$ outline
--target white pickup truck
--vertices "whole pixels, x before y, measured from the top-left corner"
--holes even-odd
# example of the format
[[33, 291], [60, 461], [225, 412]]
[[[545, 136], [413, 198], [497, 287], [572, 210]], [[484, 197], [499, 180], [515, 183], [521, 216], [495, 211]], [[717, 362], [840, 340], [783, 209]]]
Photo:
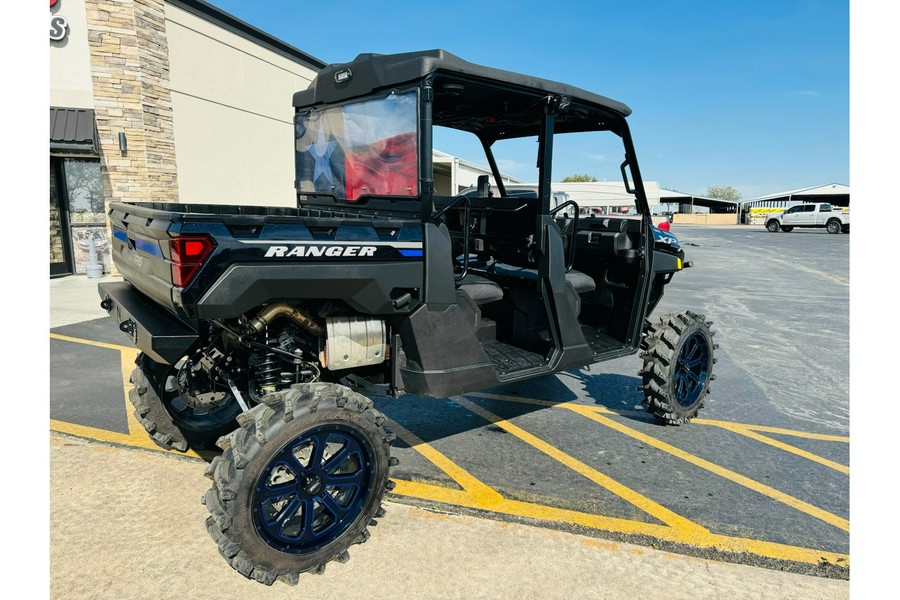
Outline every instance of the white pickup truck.
[[811, 228], [824, 228], [830, 233], [834, 234], [841, 233], [849, 233], [849, 211], [840, 207], [835, 207], [827, 203], [805, 203], [788, 208], [782, 212], [768, 214], [766, 220], [766, 227], [768, 231], [773, 232], [783, 231], [790, 232], [796, 227]]

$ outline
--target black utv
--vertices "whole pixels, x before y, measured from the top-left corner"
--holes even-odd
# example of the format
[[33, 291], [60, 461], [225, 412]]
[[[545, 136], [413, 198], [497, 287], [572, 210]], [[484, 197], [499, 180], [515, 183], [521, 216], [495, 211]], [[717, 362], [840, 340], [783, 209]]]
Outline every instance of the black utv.
[[[642, 351], [642, 385], [649, 410], [665, 424], [683, 424], [699, 412], [712, 377], [714, 345], [706, 318], [688, 311], [648, 321], [672, 275], [689, 265], [674, 235], [654, 229], [623, 104], [568, 85], [472, 64], [440, 50], [391, 55], [363, 54], [350, 63], [326, 66], [306, 90], [295, 93], [296, 208], [147, 203], [110, 204], [114, 262], [125, 281], [100, 284], [101, 304], [140, 350], [130, 398], [141, 421], [156, 443], [171, 450], [220, 446], [206, 473], [214, 483], [205, 497], [208, 530], [231, 567], [256, 581], [295, 583], [301, 572], [321, 570], [332, 559], [346, 560], [348, 547], [368, 538], [367, 525], [383, 514], [381, 503], [389, 482], [391, 435], [367, 394], [381, 393], [444, 397], [577, 368]], [[636, 216], [584, 218], [575, 202], [554, 202], [551, 190], [554, 144], [571, 135], [611, 138], [618, 149], [615, 170], [633, 198]], [[435, 181], [433, 131], [469, 134], [482, 151], [494, 177], [480, 177], [475, 195]], [[494, 150], [505, 141], [536, 141], [537, 193], [529, 197], [507, 193]]]

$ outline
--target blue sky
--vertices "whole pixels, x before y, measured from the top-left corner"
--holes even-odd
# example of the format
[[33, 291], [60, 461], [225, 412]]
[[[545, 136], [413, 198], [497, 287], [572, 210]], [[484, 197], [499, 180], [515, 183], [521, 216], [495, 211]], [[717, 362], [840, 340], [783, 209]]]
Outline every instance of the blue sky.
[[[847, 1], [811, 0], [785, 1], [643, 1], [471, 2], [436, 3], [401, 1], [283, 2], [232, 0], [212, 0], [212, 4], [326, 62], [346, 62], [363, 52], [389, 53], [442, 48], [468, 61], [568, 83], [625, 102], [635, 111], [629, 119], [644, 179], [673, 190], [702, 195], [710, 185], [732, 185], [747, 199], [776, 192], [837, 182], [850, 185], [850, 7]], [[585, 146], [581, 158], [564, 171], [555, 169], [555, 179], [574, 172], [588, 172], [601, 177], [600, 152]], [[455, 146], [444, 150], [484, 164], [484, 159]], [[530, 148], [519, 157], [516, 163], [534, 163]]]

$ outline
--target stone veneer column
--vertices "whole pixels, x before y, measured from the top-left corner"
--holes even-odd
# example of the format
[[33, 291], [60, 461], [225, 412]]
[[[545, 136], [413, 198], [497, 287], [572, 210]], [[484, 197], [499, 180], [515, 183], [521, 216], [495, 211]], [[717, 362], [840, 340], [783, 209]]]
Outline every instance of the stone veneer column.
[[[145, 201], [178, 202], [178, 197], [167, 41], [163, 0], [85, 0], [95, 110], [100, 146], [104, 191], [107, 201]], [[127, 151], [123, 156], [119, 147], [119, 132], [124, 132], [127, 139]]]

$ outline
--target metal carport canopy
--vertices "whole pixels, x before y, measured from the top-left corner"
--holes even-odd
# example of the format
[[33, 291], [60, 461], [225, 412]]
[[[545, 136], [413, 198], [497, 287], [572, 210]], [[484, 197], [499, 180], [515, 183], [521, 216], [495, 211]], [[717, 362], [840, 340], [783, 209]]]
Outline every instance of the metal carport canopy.
[[689, 204], [693, 206], [700, 206], [709, 208], [711, 212], [726, 213], [732, 213], [737, 212], [737, 208], [740, 202], [691, 195], [660, 188], [660, 203], [676, 203], [682, 205]]
[[759, 197], [741, 203], [749, 208], [756, 207], [781, 207], [793, 202], [828, 202], [837, 206], [849, 206], [850, 194], [850, 186], [831, 182], [830, 184], [781, 192]]

